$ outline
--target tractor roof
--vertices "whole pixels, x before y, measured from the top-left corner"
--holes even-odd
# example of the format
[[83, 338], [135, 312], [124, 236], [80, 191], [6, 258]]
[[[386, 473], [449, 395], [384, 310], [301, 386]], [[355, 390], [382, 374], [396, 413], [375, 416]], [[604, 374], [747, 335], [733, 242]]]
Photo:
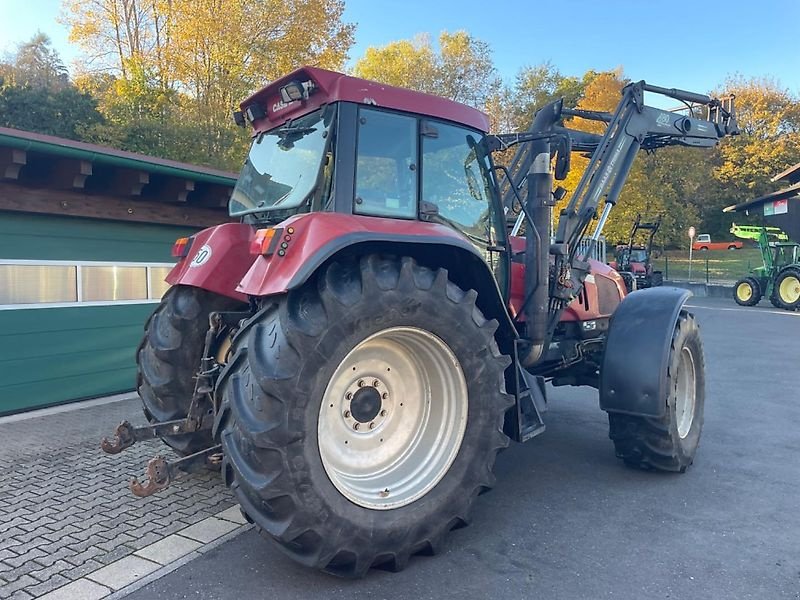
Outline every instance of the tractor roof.
[[[243, 110], [256, 103], [265, 109], [266, 117], [258, 120], [253, 124], [255, 131], [265, 131], [312, 111], [324, 104], [339, 101], [344, 101], [389, 108], [460, 123], [485, 132], [489, 130], [489, 117], [477, 109], [440, 97], [383, 84], [313, 67], [302, 67], [266, 86], [243, 101], [240, 106]], [[291, 82], [304, 82], [309, 80], [313, 82], [315, 89], [307, 99], [286, 103], [281, 100], [280, 89]]]

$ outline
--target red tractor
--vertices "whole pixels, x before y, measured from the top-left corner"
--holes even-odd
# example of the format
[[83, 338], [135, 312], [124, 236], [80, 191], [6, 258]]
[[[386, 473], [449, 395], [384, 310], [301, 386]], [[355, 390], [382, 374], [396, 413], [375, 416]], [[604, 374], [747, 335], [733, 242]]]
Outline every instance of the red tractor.
[[[704, 358], [698, 327], [683, 305], [689, 293], [673, 288], [655, 288], [628, 295], [621, 277], [607, 265], [588, 259], [639, 148], [651, 150], [670, 144], [709, 147], [736, 130], [732, 102], [639, 82], [626, 87], [615, 114], [569, 110], [556, 101], [539, 111], [529, 132], [489, 136], [487, 116], [479, 111], [451, 101], [319, 69], [303, 67], [244, 100], [236, 122], [253, 128], [252, 146], [230, 201], [230, 213], [242, 222], [219, 225], [177, 242], [173, 252], [179, 261], [166, 280], [173, 285], [148, 323], [138, 354], [138, 387], [150, 425], [136, 428], [124, 422], [103, 448], [115, 453], [139, 440], [160, 437], [184, 457], [171, 463], [158, 456], [148, 464], [149, 481], [131, 483], [137, 496], [166, 487], [177, 472], [201, 461], [216, 461], [248, 520], [298, 562], [342, 576], [362, 576], [374, 565], [399, 571], [416, 552], [438, 552], [448, 531], [466, 523], [475, 497], [492, 487], [495, 456], [513, 440], [523, 442], [544, 431], [545, 383], [597, 387], [618, 457], [634, 467], [682, 472], [691, 464], [701, 435], [704, 398]], [[562, 215], [552, 244], [549, 229], [552, 206], [564, 190], [553, 191], [552, 179], [567, 176], [571, 151], [592, 152], [591, 163]], [[643, 104], [645, 90], [706, 107], [704, 119], [663, 111]], [[571, 131], [559, 123], [571, 114], [608, 123], [603, 136]], [[525, 238], [507, 235], [507, 212], [516, 207], [527, 231]], [[493, 163], [492, 153], [519, 144], [511, 169]]]
[[[660, 215], [657, 219], [651, 222], [642, 222], [640, 213], [636, 218], [630, 234], [628, 244], [616, 246], [615, 260], [609, 264], [624, 278], [629, 292], [634, 290], [655, 287], [663, 285], [663, 273], [654, 269], [652, 262], [654, 257], [653, 248], [653, 240], [660, 227], [662, 219]], [[641, 231], [645, 232], [645, 235], [637, 235]]]

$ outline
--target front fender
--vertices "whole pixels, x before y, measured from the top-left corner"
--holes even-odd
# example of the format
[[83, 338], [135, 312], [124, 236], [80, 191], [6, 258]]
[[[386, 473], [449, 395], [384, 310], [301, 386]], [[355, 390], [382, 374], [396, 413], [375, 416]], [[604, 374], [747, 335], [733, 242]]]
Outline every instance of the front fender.
[[662, 417], [666, 412], [667, 382], [667, 371], [673, 334], [681, 310], [691, 293], [687, 290], [671, 287], [655, 287], [634, 292], [624, 298], [611, 318], [600, 376], [600, 406], [602, 410], [649, 417]]
[[239, 300], [247, 301], [247, 295], [237, 290], [237, 286], [256, 258], [250, 254], [250, 243], [255, 234], [253, 227], [242, 223], [225, 223], [199, 232], [193, 236], [187, 256], [172, 269], [165, 279], [172, 285], [186, 285], [204, 289]]

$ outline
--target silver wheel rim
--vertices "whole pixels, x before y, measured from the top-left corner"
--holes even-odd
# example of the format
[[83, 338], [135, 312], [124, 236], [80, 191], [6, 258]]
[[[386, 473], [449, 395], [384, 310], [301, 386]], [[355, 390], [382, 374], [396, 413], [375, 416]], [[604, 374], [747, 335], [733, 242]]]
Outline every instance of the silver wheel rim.
[[460, 448], [467, 422], [468, 395], [465, 377], [456, 357], [444, 341], [432, 333], [413, 327], [393, 327], [374, 334], [357, 345], [337, 367], [324, 393], [318, 420], [318, 439], [320, 456], [327, 475], [338, 491], [355, 504], [372, 509], [393, 509], [410, 504], [430, 491], [447, 473]]
[[680, 438], [685, 438], [688, 434], [692, 425], [695, 411], [696, 383], [695, 365], [692, 352], [688, 347], [684, 346], [681, 351], [677, 374], [676, 407], [677, 429]]

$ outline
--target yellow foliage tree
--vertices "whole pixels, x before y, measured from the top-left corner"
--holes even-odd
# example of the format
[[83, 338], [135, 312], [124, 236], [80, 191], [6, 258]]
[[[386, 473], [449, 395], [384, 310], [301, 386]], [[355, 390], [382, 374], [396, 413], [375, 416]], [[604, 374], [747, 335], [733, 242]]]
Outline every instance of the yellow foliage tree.
[[[101, 106], [126, 107], [117, 116], [140, 111], [139, 118], [190, 125], [204, 134], [196, 141], [202, 157], [225, 156], [232, 139], [230, 113], [238, 102], [267, 82], [305, 63], [340, 70], [353, 42], [354, 26], [343, 22], [344, 0], [263, 0], [256, 2], [245, 0], [63, 0], [61, 20], [70, 27], [70, 40], [78, 44], [88, 56], [82, 67], [84, 86], [104, 90], [110, 97], [101, 99]], [[92, 83], [99, 73], [111, 74], [118, 84]]]
[[353, 71], [356, 76], [444, 97], [480, 108], [484, 108], [489, 97], [499, 84], [488, 44], [463, 31], [452, 33], [442, 32], [438, 39], [438, 50], [434, 48], [427, 33], [419, 35], [412, 40], [404, 40], [392, 42], [382, 47], [370, 47], [356, 63]]

